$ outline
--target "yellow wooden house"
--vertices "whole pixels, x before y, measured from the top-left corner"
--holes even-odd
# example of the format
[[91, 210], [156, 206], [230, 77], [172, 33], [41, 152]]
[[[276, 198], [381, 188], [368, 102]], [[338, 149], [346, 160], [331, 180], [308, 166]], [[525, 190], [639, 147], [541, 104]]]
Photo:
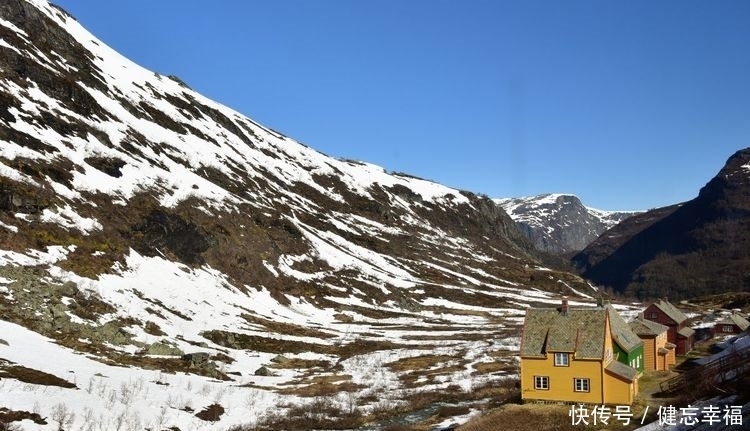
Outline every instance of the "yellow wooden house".
[[640, 315], [639, 318], [634, 320], [629, 323], [630, 328], [643, 340], [644, 346], [644, 361], [645, 369], [651, 371], [660, 371], [667, 370], [676, 363], [675, 344], [669, 343], [667, 338], [668, 328], [667, 326], [645, 319]]
[[615, 359], [611, 324], [608, 309], [603, 307], [589, 308], [573, 308], [569, 306], [565, 298], [559, 308], [529, 308], [526, 313], [520, 351], [522, 401], [531, 401], [618, 405], [632, 405], [638, 390], [638, 371]]

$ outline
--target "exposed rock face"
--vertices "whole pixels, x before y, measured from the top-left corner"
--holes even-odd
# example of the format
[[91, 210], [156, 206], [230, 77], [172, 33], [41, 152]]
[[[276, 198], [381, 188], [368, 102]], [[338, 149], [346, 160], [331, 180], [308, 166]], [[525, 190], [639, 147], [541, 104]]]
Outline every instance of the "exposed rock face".
[[750, 149], [743, 149], [732, 155], [716, 177], [703, 187], [696, 198], [683, 204], [651, 211], [631, 219], [607, 233], [572, 260], [582, 271], [583, 275], [597, 283], [644, 298], [666, 296], [677, 299], [715, 293], [747, 290], [750, 286], [750, 185]]
[[603, 232], [637, 212], [615, 212], [598, 210], [584, 206], [578, 197], [573, 195], [557, 194], [545, 194], [531, 197], [500, 199], [495, 200], [514, 220], [521, 231], [532, 243], [536, 249], [553, 254], [562, 254], [582, 250]]

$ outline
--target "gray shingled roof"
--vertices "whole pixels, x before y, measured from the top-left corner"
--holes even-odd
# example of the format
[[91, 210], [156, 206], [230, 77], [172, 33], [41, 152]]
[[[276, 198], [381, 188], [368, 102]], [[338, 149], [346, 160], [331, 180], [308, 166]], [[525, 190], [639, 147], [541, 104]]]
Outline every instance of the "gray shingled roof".
[[649, 320], [643, 319], [639, 317], [639, 318], [628, 323], [630, 327], [636, 335], [649, 336], [656, 336], [669, 330], [667, 326]]
[[566, 314], [562, 314], [558, 309], [550, 308], [529, 308], [526, 313], [520, 353], [522, 357], [544, 357], [547, 352], [574, 352], [575, 359], [602, 359], [604, 352], [604, 345], [606, 310], [602, 308], [594, 308], [580, 309], [570, 308]]
[[609, 372], [627, 380], [631, 382], [634, 381], [638, 374], [637, 370], [629, 366], [618, 361], [613, 361], [604, 368]]
[[677, 334], [686, 338], [688, 338], [696, 333], [694, 329], [687, 327], [685, 327], [676, 332], [678, 333]]
[[743, 331], [750, 327], [750, 322], [737, 314], [733, 314], [720, 320], [715, 324], [728, 325], [736, 325]]
[[663, 300], [659, 300], [653, 304], [656, 306], [669, 317], [678, 324], [688, 319], [686, 315], [669, 302]]
[[627, 323], [611, 305], [606, 305], [605, 307], [609, 314], [610, 323], [612, 328], [612, 335], [614, 340], [622, 349], [628, 353], [630, 353], [635, 349], [644, 344], [635, 332], [633, 332]]

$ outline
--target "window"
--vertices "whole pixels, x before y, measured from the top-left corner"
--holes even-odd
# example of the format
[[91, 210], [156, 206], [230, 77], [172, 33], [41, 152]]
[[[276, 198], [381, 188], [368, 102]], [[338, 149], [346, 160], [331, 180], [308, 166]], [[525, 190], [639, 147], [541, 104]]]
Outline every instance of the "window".
[[574, 378], [574, 390], [577, 392], [590, 392], [590, 379], [586, 378]]
[[554, 358], [554, 365], [557, 366], [569, 366], [569, 355], [568, 353], [564, 353], [556, 352]]
[[548, 390], [549, 388], [549, 377], [547, 376], [534, 376], [534, 388], [537, 390]]
[[726, 326], [723, 326], [723, 332], [732, 333], [733, 331], [733, 326], [728, 325], [724, 325]]
[[654, 312], [651, 312], [650, 314], [650, 318], [653, 319], [659, 318], [658, 317], [658, 313]]

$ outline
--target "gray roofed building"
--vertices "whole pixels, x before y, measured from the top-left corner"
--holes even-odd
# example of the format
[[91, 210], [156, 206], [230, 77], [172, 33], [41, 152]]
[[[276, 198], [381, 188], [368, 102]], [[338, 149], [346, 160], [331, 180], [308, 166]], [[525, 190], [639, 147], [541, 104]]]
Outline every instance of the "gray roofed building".
[[668, 327], [667, 336], [669, 342], [676, 345], [676, 354], [681, 355], [691, 351], [695, 340], [695, 335], [693, 330], [687, 327], [689, 322], [687, 316], [673, 305], [665, 300], [658, 300], [644, 309], [643, 313], [644, 319], [650, 320], [659, 323]]
[[661, 299], [652, 304], [663, 312], [676, 323], [680, 323], [687, 320], [687, 316], [683, 312], [678, 309], [672, 304], [667, 301]]
[[601, 359], [604, 354], [605, 325], [606, 313], [605, 309], [600, 308], [570, 309], [564, 314], [558, 308], [527, 309], [521, 345], [521, 356], [532, 357], [545, 357], [547, 351], [569, 352], [574, 353], [575, 359]]
[[612, 335], [615, 342], [626, 352], [631, 352], [644, 344], [635, 332], [634, 332], [628, 324], [610, 304], [605, 307], [609, 314], [610, 322], [612, 329]]
[[746, 330], [750, 326], [750, 322], [741, 316], [736, 314], [732, 314], [716, 322], [717, 325], [735, 325], [742, 331]]
[[[521, 396], [523, 400], [577, 402], [592, 404], [631, 405], [637, 394], [637, 381], [643, 357], [642, 344], [612, 306], [606, 306], [570, 308], [566, 296], [559, 308], [528, 308], [526, 313], [520, 349]], [[628, 353], [620, 347], [617, 340], [633, 353]]]
[[651, 336], [655, 336], [667, 331], [669, 328], [665, 325], [660, 324], [649, 320], [639, 318], [628, 323], [630, 327], [637, 335]]
[[694, 329], [687, 327], [685, 327], [677, 331], [678, 334], [686, 338], [693, 336], [695, 334], [695, 330], [692, 330]]

